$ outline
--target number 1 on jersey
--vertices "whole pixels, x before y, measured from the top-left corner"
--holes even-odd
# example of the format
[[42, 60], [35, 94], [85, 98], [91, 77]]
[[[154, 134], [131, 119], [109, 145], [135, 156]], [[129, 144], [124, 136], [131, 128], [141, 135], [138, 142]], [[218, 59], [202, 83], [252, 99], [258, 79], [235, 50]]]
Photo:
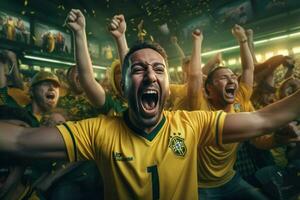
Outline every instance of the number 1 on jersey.
[[150, 173], [151, 173], [152, 183], [152, 192], [153, 200], [155, 200], [159, 199], [159, 179], [157, 167], [156, 165], [148, 167], [147, 168], [147, 172]]

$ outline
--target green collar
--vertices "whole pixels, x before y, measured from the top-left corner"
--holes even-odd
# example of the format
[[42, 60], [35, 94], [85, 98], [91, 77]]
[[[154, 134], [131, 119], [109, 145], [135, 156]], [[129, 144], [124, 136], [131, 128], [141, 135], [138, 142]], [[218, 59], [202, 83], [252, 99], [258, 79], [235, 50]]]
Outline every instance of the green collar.
[[140, 129], [133, 125], [129, 118], [129, 113], [127, 109], [124, 113], [124, 120], [127, 126], [137, 134], [143, 137], [149, 141], [152, 141], [158, 133], [164, 124], [166, 120], [165, 116], [163, 114], [163, 117], [161, 121], [159, 123], [155, 128], [155, 129], [150, 132], [152, 133], [147, 133], [144, 131]]

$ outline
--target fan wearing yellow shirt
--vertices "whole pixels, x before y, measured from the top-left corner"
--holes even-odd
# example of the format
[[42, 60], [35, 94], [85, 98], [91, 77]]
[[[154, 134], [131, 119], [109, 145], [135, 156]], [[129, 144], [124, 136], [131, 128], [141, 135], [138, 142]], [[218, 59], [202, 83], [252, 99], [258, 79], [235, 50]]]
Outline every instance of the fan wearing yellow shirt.
[[[104, 199], [198, 199], [197, 184], [197, 147], [207, 145], [220, 145], [224, 143], [236, 142], [262, 135], [267, 130], [276, 128], [296, 118], [300, 113], [298, 104], [300, 97], [300, 91], [282, 101], [252, 113], [245, 113], [227, 114], [221, 111], [214, 112], [202, 111], [176, 111], [172, 112], [164, 111], [164, 105], [169, 93], [169, 82], [167, 70], [167, 58], [163, 49], [158, 45], [147, 43], [138, 43], [132, 47], [125, 57], [122, 72], [122, 89], [125, 97], [128, 101], [128, 110], [123, 117], [116, 116], [112, 117], [102, 116], [77, 122], [68, 122], [55, 128], [42, 127], [38, 128], [25, 128], [2, 122], [0, 124], [0, 155], [12, 156], [21, 159], [68, 159], [72, 161], [91, 159], [96, 161], [99, 169], [102, 173], [105, 190]], [[76, 30], [77, 40], [84, 41], [86, 36], [84, 29], [84, 18], [80, 10], [71, 10], [67, 19], [67, 24]]]
[[[179, 56], [182, 61], [182, 83], [170, 84], [170, 96], [167, 103], [165, 108], [169, 110], [195, 110], [190, 106], [194, 104], [189, 102], [198, 96], [188, 96], [193, 94], [193, 85], [189, 83], [191, 78], [197, 77], [198, 81], [201, 79], [198, 79], [199, 75], [194, 73], [197, 71], [191, 71], [191, 65], [199, 66], [199, 69], [201, 69], [201, 56], [199, 56], [201, 53], [203, 37], [202, 33], [199, 29], [195, 29], [192, 34], [193, 44], [193, 52], [191, 57], [186, 56], [183, 51], [183, 49], [178, 45], [177, 38], [173, 36], [171, 40], [174, 46], [177, 51]], [[216, 65], [220, 64], [222, 59], [220, 53], [217, 54], [206, 62], [202, 68], [203, 74], [207, 74], [206, 71], [212, 68]], [[196, 54], [198, 58], [194, 58]], [[194, 74], [189, 73], [191, 72]]]
[[[192, 51], [192, 61], [190, 67], [191, 73], [189, 74], [188, 85], [190, 89], [187, 96], [189, 100], [190, 109], [195, 109], [211, 111], [216, 110], [223, 110], [229, 113], [253, 111], [250, 99], [252, 92], [254, 66], [249, 48], [247, 44], [247, 38], [243, 28], [241, 26], [235, 25], [232, 30], [233, 34], [239, 42], [240, 46], [242, 66], [243, 68], [240, 84], [238, 84], [237, 77], [229, 68], [225, 67], [217, 66], [211, 69], [208, 74], [204, 84], [203, 84], [202, 71], [199, 61], [200, 52]], [[257, 191], [239, 176], [237, 176], [233, 168], [236, 160], [236, 156], [238, 148], [238, 143], [216, 146], [200, 146], [198, 156], [198, 177], [199, 199], [221, 199], [225, 198], [238, 199], [242, 198], [247, 199], [265, 199], [263, 195]], [[204, 86], [207, 96], [204, 95], [203, 86]], [[194, 36], [195, 40], [198, 38]], [[196, 46], [198, 44], [194, 42]]]
[[[232, 30], [233, 34], [239, 42], [240, 46], [242, 66], [243, 69], [239, 85], [237, 76], [227, 67], [217, 66], [211, 69], [205, 81], [204, 86], [207, 96], [204, 95], [203, 88], [203, 83], [200, 54], [198, 41], [200, 37], [193, 33], [194, 41], [194, 49], [192, 53], [190, 69], [191, 72], [188, 78], [188, 90], [187, 94], [189, 106], [185, 109], [196, 109], [209, 111], [222, 110], [228, 113], [247, 112], [254, 111], [250, 98], [252, 94], [253, 76], [254, 65], [249, 48], [247, 44], [247, 38], [244, 30], [240, 25], [235, 25]], [[198, 182], [200, 199], [266, 199], [262, 194], [236, 174], [233, 168], [237, 157], [238, 143], [215, 146], [200, 146], [198, 149]], [[261, 148], [270, 148], [274, 146], [273, 136], [270, 135], [261, 137], [251, 141]]]

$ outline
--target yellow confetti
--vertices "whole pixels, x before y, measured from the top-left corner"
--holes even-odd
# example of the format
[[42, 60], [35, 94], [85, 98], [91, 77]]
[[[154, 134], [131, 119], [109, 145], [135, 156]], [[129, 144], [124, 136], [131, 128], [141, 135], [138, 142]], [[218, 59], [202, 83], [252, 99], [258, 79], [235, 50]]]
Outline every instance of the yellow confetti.
[[32, 15], [36, 13], [33, 11], [31, 11], [30, 14], [32, 14]]
[[28, 4], [28, 0], [24, 0], [24, 6], [27, 6]]
[[61, 6], [62, 10], [66, 10], [65, 9], [63, 5]]
[[32, 38], [35, 42], [36, 40], [36, 39], [33, 35]]
[[88, 35], [92, 35], [93, 33], [92, 32], [88, 32]]
[[22, 11], [21, 14], [24, 15], [26, 14], [26, 11]]
[[154, 39], [152, 35], [150, 35], [150, 39], [153, 43], [154, 41]]

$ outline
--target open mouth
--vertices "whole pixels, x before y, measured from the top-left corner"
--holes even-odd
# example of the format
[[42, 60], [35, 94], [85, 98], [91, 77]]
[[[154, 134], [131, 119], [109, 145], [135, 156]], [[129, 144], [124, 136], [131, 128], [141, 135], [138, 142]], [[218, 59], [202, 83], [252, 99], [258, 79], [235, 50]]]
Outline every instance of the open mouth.
[[230, 87], [225, 88], [225, 92], [227, 97], [234, 98], [235, 92], [235, 87], [230, 86]]
[[55, 94], [47, 94], [46, 97], [48, 99], [54, 99], [55, 98]]
[[56, 97], [55, 93], [47, 93], [46, 96], [47, 99], [51, 101], [53, 101], [55, 98]]
[[146, 90], [142, 93], [141, 97], [142, 107], [143, 107], [145, 111], [151, 111], [155, 109], [158, 103], [158, 92], [155, 90]]

